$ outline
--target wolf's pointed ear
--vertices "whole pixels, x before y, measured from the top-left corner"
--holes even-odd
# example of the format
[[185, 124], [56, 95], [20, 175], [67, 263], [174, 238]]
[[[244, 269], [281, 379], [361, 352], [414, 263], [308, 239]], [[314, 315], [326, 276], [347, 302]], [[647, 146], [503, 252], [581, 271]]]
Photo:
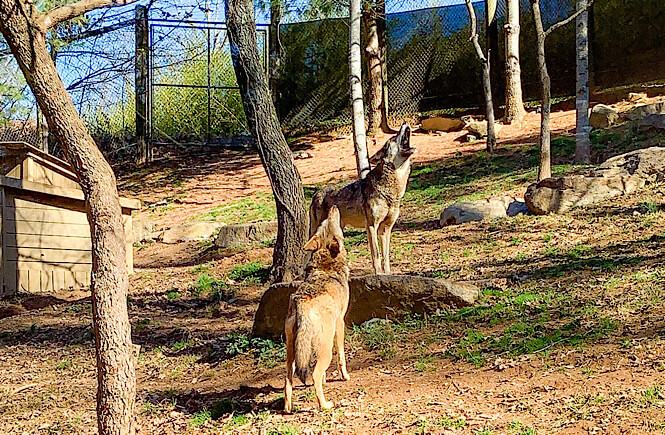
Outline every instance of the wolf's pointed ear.
[[317, 251], [321, 246], [321, 244], [320, 239], [318, 235], [314, 235], [303, 247], [303, 250], [308, 251]]
[[328, 219], [329, 223], [334, 223], [337, 227], [341, 226], [341, 216], [339, 210], [337, 206], [332, 206], [329, 211], [327, 220]]

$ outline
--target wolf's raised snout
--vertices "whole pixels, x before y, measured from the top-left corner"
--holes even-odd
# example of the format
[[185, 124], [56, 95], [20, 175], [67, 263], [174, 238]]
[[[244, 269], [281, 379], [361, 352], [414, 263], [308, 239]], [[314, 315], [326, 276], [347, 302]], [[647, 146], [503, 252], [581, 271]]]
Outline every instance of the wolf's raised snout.
[[366, 228], [375, 273], [390, 273], [389, 253], [390, 249], [390, 234], [399, 214], [400, 203], [406, 189], [411, 167], [411, 157], [417, 150], [411, 146], [411, 129], [409, 123], [404, 123], [397, 134], [389, 139], [369, 160], [375, 166], [366, 177], [341, 187], [326, 186], [314, 195], [310, 209], [310, 235], [314, 232], [319, 225], [327, 216], [332, 206], [337, 206], [341, 217], [341, 227], [350, 226], [356, 228]]
[[326, 371], [332, 361], [333, 345], [337, 348], [339, 370], [343, 380], [349, 380], [344, 351], [345, 324], [344, 319], [349, 303], [349, 271], [340, 220], [340, 212], [334, 205], [329, 211], [327, 218], [321, 222], [308, 242], [304, 245], [304, 249], [313, 253], [306, 269], [305, 280], [291, 296], [285, 326], [287, 356], [285, 390], [285, 412], [292, 412], [292, 392], [294, 375], [298, 376], [304, 384], [309, 378], [313, 380], [319, 406], [323, 409], [331, 408], [334, 404], [324, 398], [323, 387]]

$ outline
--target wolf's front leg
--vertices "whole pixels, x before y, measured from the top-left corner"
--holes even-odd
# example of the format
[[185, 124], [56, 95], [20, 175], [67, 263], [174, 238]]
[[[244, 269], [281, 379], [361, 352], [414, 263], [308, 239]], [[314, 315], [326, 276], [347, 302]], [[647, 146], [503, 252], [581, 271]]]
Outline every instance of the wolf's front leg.
[[373, 268], [376, 274], [380, 274], [382, 271], [379, 251], [377, 230], [377, 226], [368, 220], [367, 226], [368, 242], [369, 245]]

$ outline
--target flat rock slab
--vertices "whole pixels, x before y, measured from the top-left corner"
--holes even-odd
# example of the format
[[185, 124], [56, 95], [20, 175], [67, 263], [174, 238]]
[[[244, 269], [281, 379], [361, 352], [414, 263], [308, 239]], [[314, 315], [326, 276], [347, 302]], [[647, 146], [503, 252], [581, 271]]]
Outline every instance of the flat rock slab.
[[421, 123], [421, 129], [428, 131], [440, 131], [447, 132], [458, 131], [462, 129], [465, 124], [462, 120], [455, 118], [446, 117], [438, 116], [427, 118], [428, 119], [423, 119]]
[[[479, 294], [479, 288], [474, 284], [443, 279], [403, 275], [369, 275], [360, 277], [352, 277], [349, 282], [350, 294], [349, 308], [346, 317], [346, 323], [358, 325], [373, 318], [386, 318], [392, 320], [401, 320], [408, 314], [433, 314], [443, 307], [463, 307], [473, 305]], [[284, 334], [284, 325], [290, 296], [300, 283], [300, 280], [289, 283], [281, 283], [270, 286], [263, 296], [256, 314], [252, 334], [258, 337], [276, 339]]]
[[551, 213], [562, 214], [577, 206], [585, 206], [605, 200], [616, 196], [630, 194], [650, 183], [665, 180], [665, 147], [650, 147], [610, 158], [598, 167], [588, 176], [579, 175], [546, 179], [529, 186], [525, 195], [526, 204], [531, 212], [539, 215]]
[[215, 246], [219, 248], [238, 248], [252, 245], [267, 240], [276, 238], [278, 224], [275, 220], [268, 222], [260, 222], [225, 226], [220, 229], [215, 241]]
[[508, 196], [502, 196], [478, 201], [465, 201], [456, 203], [444, 209], [440, 216], [440, 225], [442, 226], [459, 224], [467, 222], [511, 216], [528, 213], [529, 211], [523, 200], [518, 199]]
[[162, 242], [168, 244], [173, 244], [183, 242], [205, 240], [213, 237], [220, 227], [224, 226], [226, 224], [219, 222], [192, 222], [176, 226], [165, 230], [162, 236]]

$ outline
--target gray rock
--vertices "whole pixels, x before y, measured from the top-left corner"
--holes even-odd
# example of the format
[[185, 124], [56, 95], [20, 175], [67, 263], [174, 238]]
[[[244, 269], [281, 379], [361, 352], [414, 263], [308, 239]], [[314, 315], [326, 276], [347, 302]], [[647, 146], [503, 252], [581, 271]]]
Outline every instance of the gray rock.
[[148, 219], [144, 217], [132, 217], [132, 242], [135, 243], [145, 241], [151, 241], [155, 239], [152, 236], [155, 231], [153, 223]]
[[[474, 305], [479, 293], [478, 287], [469, 283], [415, 276], [397, 275], [368, 275], [349, 279], [350, 300], [346, 318], [347, 325], [360, 325], [367, 321], [375, 318], [401, 320], [408, 314], [433, 314], [442, 308], [447, 306], [460, 307]], [[300, 282], [296, 281], [289, 283], [281, 283], [270, 286], [262, 298], [254, 320], [253, 335], [266, 338], [276, 338], [283, 335], [285, 318], [291, 293], [296, 289]]]
[[665, 147], [652, 147], [616, 156], [607, 160], [587, 176], [580, 175], [545, 179], [529, 186], [525, 195], [526, 205], [533, 214], [564, 213], [577, 206], [586, 206], [613, 197], [632, 193], [652, 182], [659, 182], [665, 180]]
[[440, 116], [435, 116], [427, 119], [423, 119], [421, 123], [421, 129], [429, 131], [441, 131], [446, 132], [459, 131], [464, 127], [465, 123], [461, 120], [456, 118], [452, 118]]
[[603, 104], [596, 104], [592, 109], [591, 114], [589, 118], [589, 123], [591, 127], [596, 128], [603, 128], [608, 127], [616, 123], [619, 119], [619, 114], [618, 110]]
[[623, 115], [624, 117], [632, 121], [640, 121], [648, 115], [655, 114], [665, 114], [665, 101], [661, 101], [648, 104], [639, 105], [627, 111]]
[[260, 222], [225, 226], [220, 229], [215, 242], [215, 246], [219, 248], [237, 248], [250, 246], [268, 239], [275, 239], [277, 232], [277, 222], [272, 221], [270, 222]]
[[640, 127], [654, 127], [660, 129], [665, 129], [665, 114], [648, 114], [638, 122]]
[[[470, 133], [480, 138], [487, 137], [487, 121], [476, 120], [470, 116], [466, 116], [461, 119], [465, 122], [464, 128]], [[499, 135], [503, 125], [495, 122], [494, 127], [495, 135]]]
[[452, 205], [443, 210], [440, 217], [440, 225], [442, 226], [459, 224], [472, 221], [480, 221], [484, 219], [488, 219], [506, 217], [528, 212], [527, 208], [523, 201], [509, 196], [502, 196], [483, 200], [458, 202]]
[[214, 236], [220, 227], [222, 227], [226, 224], [219, 222], [188, 222], [165, 230], [162, 236], [162, 242], [168, 244], [173, 244], [181, 242], [204, 240], [208, 239]]

